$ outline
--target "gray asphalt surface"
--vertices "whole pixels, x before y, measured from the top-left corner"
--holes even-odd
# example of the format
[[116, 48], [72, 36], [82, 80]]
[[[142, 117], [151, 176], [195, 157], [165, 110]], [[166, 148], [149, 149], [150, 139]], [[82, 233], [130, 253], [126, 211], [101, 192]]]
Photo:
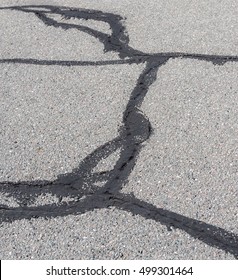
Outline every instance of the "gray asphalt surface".
[[[123, 114], [127, 107], [128, 101], [147, 63], [117, 63], [120, 59], [116, 51], [104, 52], [103, 44], [94, 37], [74, 29], [65, 30], [47, 25], [33, 13], [25, 13], [19, 10], [0, 9], [0, 94], [1, 98], [0, 121], [1, 125], [0, 142], [0, 182], [29, 182], [58, 180], [60, 174], [68, 174], [77, 168], [82, 160], [101, 146], [117, 137], [123, 123]], [[149, 87], [140, 109], [149, 120], [152, 127], [152, 134], [143, 144], [133, 169], [123, 184], [121, 193], [132, 196], [136, 201], [143, 201], [156, 207], [214, 226], [237, 236], [238, 228], [238, 61], [216, 64], [210, 61], [178, 57], [169, 60], [159, 67], [154, 83]], [[0, 225], [0, 259], [235, 259], [235, 254], [225, 248], [200, 239], [180, 228], [166, 225], [155, 218], [146, 219], [146, 211], [125, 211], [119, 208], [116, 204], [76, 214], [69, 214], [65, 216], [20, 218], [12, 221], [2, 221]], [[237, 1], [190, 1], [101, 0], [79, 1], [74, 0], [54, 1], [7, 1], [0, 2], [0, 7], [19, 5], [49, 5], [91, 9], [120, 15], [130, 39], [129, 46], [144, 53], [183, 53], [222, 56], [238, 56], [237, 17], [238, 6]], [[56, 206], [63, 202], [77, 201], [77, 198], [66, 195], [60, 198], [51, 193], [41, 195], [23, 205], [5, 189], [1, 188], [0, 202], [2, 214], [9, 206], [24, 214], [23, 208], [51, 204]], [[48, 15], [61, 23], [81, 24], [108, 34], [112, 33], [108, 23], [91, 20], [64, 19], [60, 16]], [[101, 65], [76, 65], [72, 66], [50, 65], [11, 62], [10, 59], [32, 59], [55, 61], [108, 62]], [[102, 174], [107, 170], [113, 169], [122, 151], [119, 149], [95, 165], [94, 171]], [[96, 183], [99, 190], [107, 182], [99, 179]], [[234, 251], [238, 252], [238, 243], [233, 243]], [[2, 63], [8, 58], [8, 63]]]

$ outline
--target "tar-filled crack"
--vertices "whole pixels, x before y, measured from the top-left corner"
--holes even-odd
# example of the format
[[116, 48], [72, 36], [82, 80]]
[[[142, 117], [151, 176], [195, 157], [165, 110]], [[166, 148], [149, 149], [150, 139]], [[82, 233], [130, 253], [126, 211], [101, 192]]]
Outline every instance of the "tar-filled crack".
[[[211, 62], [216, 65], [223, 65], [229, 61], [238, 62], [238, 56], [223, 56], [180, 53], [165, 53], [149, 54], [136, 50], [129, 46], [129, 38], [121, 16], [110, 13], [105, 13], [100, 11], [44, 5], [38, 6], [34, 5], [30, 6], [19, 6], [0, 8], [0, 10], [5, 9], [28, 13], [34, 13], [44, 24], [65, 30], [74, 29], [84, 32], [98, 39], [104, 46], [104, 52], [112, 51], [117, 53], [120, 59], [108, 61], [66, 61], [27, 59], [18, 58], [12, 59], [1, 59], [0, 63], [19, 63], [33, 65], [85, 66], [93, 65], [98, 66], [117, 64], [136, 64], [145, 63], [145, 68], [139, 77], [123, 114], [123, 124], [118, 132], [118, 136], [95, 150], [80, 162], [78, 167], [68, 174], [58, 176], [55, 181], [11, 182], [0, 182], [0, 191], [11, 197], [18, 202], [18, 208], [0, 204], [1, 222], [11, 222], [15, 220], [37, 218], [41, 217], [48, 218], [71, 215], [77, 215], [97, 209], [115, 207], [121, 210], [153, 220], [165, 226], [170, 230], [175, 229], [181, 230], [193, 237], [211, 246], [226, 251], [238, 259], [238, 236], [219, 227], [208, 224], [165, 209], [159, 208], [137, 198], [132, 194], [125, 194], [120, 191], [125, 184], [136, 163], [138, 155], [153, 131], [152, 127], [148, 119], [140, 109], [142, 103], [150, 87], [157, 78], [158, 69], [170, 60], [175, 58], [199, 60]], [[110, 26], [111, 35], [101, 32], [80, 24], [66, 23], [70, 18], [99, 21], [106, 23]], [[112, 170], [101, 172], [93, 172], [93, 170], [101, 160], [107, 157], [119, 149], [120, 155]], [[51, 203], [43, 205], [32, 206], [38, 197], [45, 194], [49, 194], [58, 198], [58, 203]], [[53, 18], [60, 14], [65, 21], [58, 21]], [[96, 185], [98, 181], [105, 182], [102, 188]], [[65, 203], [62, 198], [73, 198]]]

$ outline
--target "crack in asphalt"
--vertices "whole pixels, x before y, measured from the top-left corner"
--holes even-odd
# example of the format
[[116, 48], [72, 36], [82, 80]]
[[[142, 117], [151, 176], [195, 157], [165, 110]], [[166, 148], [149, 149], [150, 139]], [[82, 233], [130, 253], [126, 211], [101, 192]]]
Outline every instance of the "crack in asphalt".
[[[0, 182], [0, 188], [1, 192], [15, 199], [20, 207], [9, 207], [5, 205], [0, 205], [0, 222], [12, 222], [16, 220], [36, 218], [41, 217], [46, 218], [80, 214], [97, 209], [112, 207], [158, 222], [166, 226], [168, 230], [179, 229], [210, 246], [223, 250], [238, 259], [238, 236], [226, 230], [174, 212], [160, 208], [138, 199], [132, 194], [124, 194], [120, 191], [127, 181], [136, 163], [137, 158], [145, 142], [151, 135], [153, 129], [148, 119], [140, 109], [144, 99], [151, 85], [156, 81], [159, 68], [173, 58], [200, 60], [210, 62], [216, 65], [223, 65], [228, 62], [238, 62], [238, 56], [225, 56], [179, 53], [162, 53], [152, 54], [144, 53], [129, 46], [129, 38], [121, 16], [110, 13], [105, 13], [100, 11], [45, 5], [31, 5], [0, 8], [0, 10], [8, 9], [28, 13], [33, 13], [48, 26], [52, 26], [66, 30], [73, 28], [97, 38], [104, 46], [104, 52], [114, 51], [118, 53], [120, 60], [100, 61], [76, 61], [40, 60], [29, 58], [0, 59], [0, 63], [14, 63], [34, 65], [86, 66], [98, 66], [118, 64], [135, 64], [145, 63], [145, 68], [138, 78], [137, 83], [132, 92], [123, 115], [123, 124], [119, 130], [117, 137], [99, 147], [80, 162], [78, 167], [70, 173], [58, 176], [56, 180], [52, 181], [12, 182]], [[54, 19], [54, 15], [59, 15], [66, 20], [73, 18], [102, 21], [110, 25], [111, 35], [98, 31], [83, 25], [59, 22]], [[107, 157], [119, 149], [120, 156], [112, 170], [101, 172], [93, 172], [93, 170], [102, 159]], [[32, 205], [41, 194], [50, 194], [58, 198], [58, 202], [37, 206]], [[105, 182], [102, 188], [96, 185], [98, 181]], [[63, 198], [75, 199], [67, 202], [62, 201]]]

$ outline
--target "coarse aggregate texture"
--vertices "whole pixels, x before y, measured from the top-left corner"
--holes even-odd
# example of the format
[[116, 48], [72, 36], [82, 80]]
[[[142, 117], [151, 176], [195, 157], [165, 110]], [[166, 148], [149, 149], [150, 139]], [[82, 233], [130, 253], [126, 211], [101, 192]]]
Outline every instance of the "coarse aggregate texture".
[[10, 224], [4, 224], [1, 229], [6, 233], [1, 237], [1, 242], [4, 246], [1, 254], [1, 258], [6, 259], [186, 259], [232, 259], [232, 256], [192, 238], [179, 230], [168, 231], [166, 227], [162, 226], [154, 221], [148, 220], [112, 208], [110, 209], [97, 210], [76, 217], [72, 216], [47, 220], [42, 219], [34, 220], [24, 220]]
[[[22, 0], [20, 1], [2, 0], [0, 6], [13, 5], [56, 5], [99, 10], [119, 14], [126, 19], [127, 30], [130, 37], [130, 45], [134, 48], [148, 53], [167, 52], [187, 52], [209, 54], [237, 55], [237, 50], [238, 40], [236, 31], [238, 27], [237, 14], [238, 5], [236, 0], [212, 0], [208, 1], [204, 0], [199, 1], [193, 0], [162, 0], [158, 1], [130, 0], [105, 0], [101, 1], [95, 0], [87, 0], [79, 1], [75, 0], [57, 1], [44, 1]], [[88, 45], [84, 45], [84, 41], [80, 39], [77, 50], [66, 53], [62, 50], [60, 42], [66, 40], [67, 45], [67, 34], [57, 36], [59, 31], [54, 30], [55, 34], [46, 40], [50, 42], [56, 47], [58, 44], [57, 52], [61, 55], [73, 56], [77, 53], [77, 60], [79, 55], [86, 55], [81, 46], [89, 47], [93, 52], [97, 53], [102, 47], [98, 43]], [[44, 35], [44, 31], [41, 30], [33, 39], [38, 49], [45, 42], [37, 43], [37, 39]], [[55, 57], [58, 54], [52, 50], [47, 49], [47, 55]], [[26, 24], [33, 26], [30, 22], [31, 15], [27, 14], [28, 19]], [[34, 21], [35, 27], [41, 27], [42, 23]], [[16, 23], [23, 15], [18, 14]], [[79, 36], [75, 35], [74, 40], [78, 40]], [[94, 37], [86, 39], [94, 41]], [[21, 35], [24, 31], [18, 29]], [[85, 35], [81, 33], [80, 37], [83, 38]], [[68, 44], [68, 51], [72, 47]]]
[[[55, 60], [77, 60], [86, 61], [90, 60], [95, 61], [100, 60], [117, 59], [117, 55], [112, 53], [105, 54], [103, 51], [103, 45], [99, 44], [98, 43], [97, 39], [82, 32], [83, 33], [79, 36], [79, 30], [69, 30], [63, 33], [61, 28], [48, 27], [32, 13], [32, 14], [19, 13], [18, 11], [5, 11], [1, 13], [1, 20], [3, 28], [1, 28], [0, 34], [1, 38], [0, 47], [1, 51], [0, 58], [29, 58]], [[107, 30], [102, 23], [101, 25], [105, 28], [101, 28], [100, 23], [92, 23], [91, 26]], [[69, 23], [66, 19], [54, 16], [54, 19]], [[77, 19], [72, 21], [77, 23]], [[14, 21], [10, 20], [14, 17]]]
[[[237, 48], [238, 40], [236, 31], [238, 27], [237, 14], [238, 5], [236, 0], [203, 0], [199, 1], [193, 0], [162, 0], [158, 1], [130, 0], [105, 0], [101, 1], [95, 0], [89, 0], [79, 1], [75, 0], [59, 1], [41, 1], [23, 0], [21, 1], [3, 1], [0, 5], [28, 5], [47, 4], [68, 6], [99, 10], [119, 14], [126, 19], [127, 30], [130, 37], [130, 45], [134, 48], [148, 53], [167, 52], [187, 52], [209, 54], [237, 55]], [[99, 49], [102, 46], [98, 45]]]
[[0, 110], [1, 128], [0, 149], [1, 153], [0, 174], [1, 181], [9, 181], [49, 180], [56, 179], [56, 175], [67, 173], [76, 167], [80, 161], [98, 147], [117, 136], [121, 123], [122, 115], [132, 90], [143, 65], [120, 65], [100, 66], [99, 69], [93, 66], [79, 67], [41, 66], [35, 65], [31, 66], [23, 65], [5, 65], [1, 65], [0, 74], [1, 85], [0, 92], [2, 101]]
[[135, 196], [160, 207], [174, 211], [178, 213], [222, 227], [237, 234], [238, 230], [238, 204], [237, 200], [238, 194], [238, 121], [237, 112], [238, 96], [237, 92], [238, 84], [237, 76], [238, 68], [237, 63], [228, 63], [223, 66], [215, 66], [207, 62], [176, 59], [171, 59], [168, 63], [160, 68], [157, 75], [157, 80], [151, 87], [141, 108], [151, 121], [153, 132], [150, 138], [145, 144], [136, 165], [129, 178], [129, 183], [124, 186], [123, 192], [133, 192]]
[[[236, 1], [155, 0], [151, 1], [133, 0], [81, 0], [48, 1], [28, 0], [2, 0], [0, 8], [17, 5], [48, 5], [81, 8], [102, 11], [111, 19], [116, 15], [120, 15], [120, 21], [126, 29], [124, 37], [129, 36], [129, 48], [123, 40], [124, 51], [117, 47], [118, 41], [100, 43], [96, 37], [72, 27], [75, 23], [109, 35], [119, 28], [97, 20], [97, 12], [87, 11], [95, 17], [89, 20], [63, 17], [56, 13], [49, 13], [47, 24], [42, 21], [43, 17], [29, 12], [13, 9], [0, 9], [0, 92], [1, 96], [0, 125], [0, 173], [1, 180], [0, 213], [12, 213], [12, 221], [0, 220], [0, 259], [231, 259], [238, 258], [238, 223], [238, 171], [237, 167], [238, 127], [237, 107], [238, 101], [237, 58], [232, 62], [206, 57], [195, 58], [195, 54], [237, 56], [237, 11], [238, 5]], [[150, 58], [148, 53], [173, 53], [180, 53], [169, 59]], [[89, 177], [95, 173], [105, 178], [95, 183], [99, 189], [91, 188]], [[126, 61], [123, 56], [132, 58], [136, 49], [144, 60]], [[81, 187], [79, 178], [74, 182], [77, 172], [82, 172], [86, 190]], [[20, 196], [25, 189], [29, 189], [25, 200]], [[20, 189], [20, 194], [15, 195], [11, 190]], [[92, 169], [92, 160], [100, 160]], [[104, 147], [111, 148], [114, 152], [105, 152]], [[37, 9], [48, 12], [47, 6]], [[70, 28], [63, 29], [64, 24], [71, 24]], [[105, 52], [106, 47], [112, 47], [112, 51]], [[191, 54], [189, 59], [182, 54]], [[50, 25], [52, 19], [57, 25]], [[10, 192], [5, 192], [6, 185]]]

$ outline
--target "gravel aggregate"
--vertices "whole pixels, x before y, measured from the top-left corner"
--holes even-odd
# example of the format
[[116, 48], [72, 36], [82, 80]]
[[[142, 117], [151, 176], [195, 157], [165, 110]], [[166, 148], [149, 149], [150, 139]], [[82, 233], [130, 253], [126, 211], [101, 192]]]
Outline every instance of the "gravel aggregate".
[[[152, 134], [143, 144], [134, 167], [122, 187], [121, 197], [114, 197], [115, 205], [106, 204], [101, 209], [85, 207], [83, 213], [65, 216], [25, 218], [0, 222], [0, 259], [233, 259], [238, 256], [215, 246], [210, 246], [183, 230], [159, 222], [156, 215], [150, 219], [145, 218], [148, 209], [162, 209], [184, 216], [184, 224], [190, 218], [206, 223], [238, 236], [238, 109], [238, 61], [216, 64], [210, 59], [197, 60], [193, 55], [237, 56], [238, 36], [237, 1], [231, 0], [196, 1], [192, 0], [150, 0], [101, 0], [66, 0], [62, 1], [2, 0], [0, 5], [0, 183], [9, 182], [9, 188], [24, 182], [29, 185], [41, 181], [60, 182], [61, 175], [70, 173], [97, 148], [118, 137], [126, 118], [124, 114], [131, 94], [141, 86], [140, 81], [152, 82], [149, 78], [139, 78], [146, 66], [144, 62], [130, 63], [113, 51], [105, 52], [105, 47], [95, 37], [73, 28], [65, 30], [47, 25], [35, 14], [1, 8], [19, 5], [51, 5], [91, 9], [119, 15], [129, 37], [129, 46], [144, 53], [143, 59], [153, 53], [179, 53], [176, 58], [171, 58], [159, 67], [154, 83], [150, 85], [141, 106], [135, 107], [130, 122], [143, 119], [142, 124], [151, 123]], [[57, 193], [43, 192], [26, 206], [35, 209], [49, 205], [56, 207], [63, 203], [70, 205], [78, 201], [79, 197], [58, 197]], [[52, 14], [48, 17], [58, 22], [79, 25], [110, 35], [113, 31], [107, 23], [94, 20], [68, 19]], [[102, 158], [92, 171], [102, 175], [112, 170], [123, 151], [119, 148]], [[16, 198], [3, 191], [0, 195], [0, 211], [8, 211], [12, 207], [23, 213], [26, 205], [21, 205]], [[133, 200], [138, 210], [128, 212], [129, 199]], [[60, 65], [61, 61], [77, 62], [73, 67]], [[106, 179], [98, 183], [99, 190], [106, 186]], [[184, 53], [191, 54], [190, 58], [183, 58]], [[47, 65], [47, 61], [53, 61], [55, 65]], [[147, 202], [143, 207], [137, 203]], [[135, 153], [129, 160], [135, 160]], [[125, 201], [120, 205], [122, 195]], [[40, 8], [48, 12], [47, 7]]]

